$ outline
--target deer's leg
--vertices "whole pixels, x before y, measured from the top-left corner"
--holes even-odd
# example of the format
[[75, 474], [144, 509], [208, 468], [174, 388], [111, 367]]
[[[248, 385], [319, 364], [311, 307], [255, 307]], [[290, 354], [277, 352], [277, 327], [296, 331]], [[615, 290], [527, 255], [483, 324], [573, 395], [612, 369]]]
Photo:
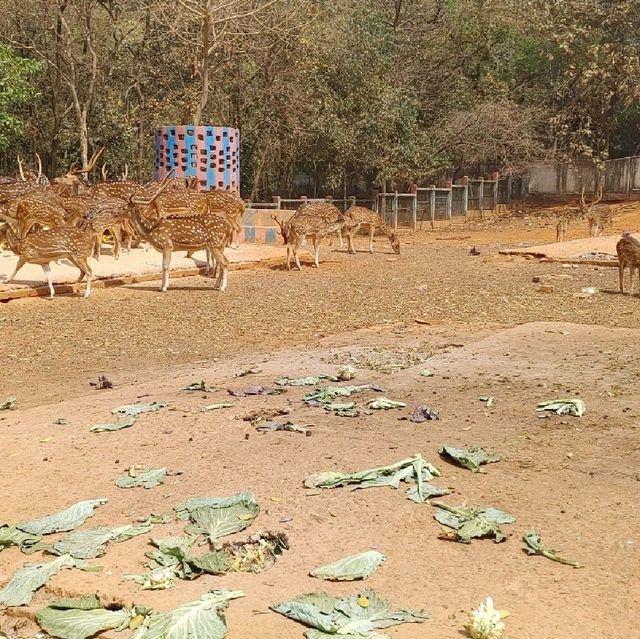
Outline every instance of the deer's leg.
[[85, 291], [84, 298], [88, 298], [91, 293], [92, 274], [92, 270], [88, 263], [87, 258], [77, 256], [76, 258], [78, 267], [83, 271], [87, 278], [87, 282]]
[[101, 255], [102, 233], [103, 232], [98, 232], [96, 235], [95, 239], [94, 248], [94, 256], [96, 260], [99, 260]]
[[172, 254], [170, 249], [163, 250], [162, 267], [162, 277], [161, 292], [166, 292], [168, 288], [169, 284], [169, 272]]
[[20, 258], [19, 258], [14, 270], [12, 274], [5, 281], [5, 283], [8, 283], [12, 281], [15, 277], [19, 270], [23, 267], [26, 262], [27, 261]]
[[313, 238], [314, 254], [314, 264], [316, 268], [319, 268], [319, 260], [320, 246], [321, 242], [319, 238], [315, 237]]
[[114, 259], [119, 259], [121, 243], [121, 227], [113, 227], [111, 230], [112, 237], [114, 242], [113, 255]]
[[290, 270], [291, 270], [290, 258], [291, 256], [291, 247], [288, 243], [287, 245], [287, 269]]
[[[625, 266], [624, 261], [620, 259], [619, 264], [619, 282], [620, 290], [621, 294], [624, 294], [624, 270]], [[633, 273], [634, 269], [631, 266], [631, 286], [633, 281]]]
[[369, 226], [369, 250], [370, 254], [373, 254], [374, 250], [373, 249], [373, 241], [375, 232], [375, 228], [373, 224]]
[[297, 268], [298, 268], [301, 272], [302, 268], [299, 258], [298, 252], [305, 240], [303, 237], [302, 241], [298, 241], [293, 245], [292, 250]]
[[211, 247], [211, 252], [215, 259], [220, 270], [220, 271], [214, 287], [218, 290], [223, 291], [227, 288], [228, 274], [228, 261], [222, 249], [215, 247]]
[[55, 291], [53, 286], [51, 269], [49, 264], [42, 264], [42, 268], [46, 278], [50, 293], [50, 298], [53, 298], [55, 295]]

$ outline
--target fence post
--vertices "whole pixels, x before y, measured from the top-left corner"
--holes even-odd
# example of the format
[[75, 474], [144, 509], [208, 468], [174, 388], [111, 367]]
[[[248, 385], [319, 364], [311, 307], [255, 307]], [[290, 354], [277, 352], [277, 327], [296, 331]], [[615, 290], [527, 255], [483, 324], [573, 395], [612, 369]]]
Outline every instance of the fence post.
[[387, 198], [386, 196], [386, 192], [384, 192], [380, 195], [381, 201], [381, 213], [380, 211], [381, 216], [385, 222], [386, 224], [386, 202]]
[[356, 196], [350, 196], [349, 199], [349, 206], [352, 207], [356, 206]]
[[498, 206], [498, 184], [499, 174], [497, 171], [492, 173], [492, 178], [493, 182], [492, 187], [492, 211], [496, 213]]
[[435, 185], [431, 185], [429, 193], [429, 206], [430, 218], [431, 226], [432, 230], [435, 229], [435, 218], [436, 200], [436, 196]]
[[281, 196], [277, 195], [276, 196], [272, 196], [272, 200], [276, 205], [276, 210], [280, 210], [281, 208]]
[[513, 176], [512, 171], [513, 170], [509, 169], [506, 178], [506, 204], [511, 206], [512, 202], [512, 196]]
[[446, 216], [449, 222], [451, 222], [452, 216], [452, 205], [453, 185], [452, 180], [447, 180], [444, 187], [448, 188], [446, 206]]
[[481, 220], [483, 216], [483, 211], [484, 189], [484, 177], [480, 177], [478, 181], [478, 194], [479, 204], [478, 206], [480, 214]]
[[379, 213], [379, 192], [375, 189], [372, 193], [372, 210], [377, 213]]
[[398, 192], [396, 191], [395, 190], [394, 195], [392, 212], [393, 218], [393, 227], [394, 231], [397, 230], [398, 226]]
[[417, 183], [413, 182], [411, 186], [410, 192], [413, 194], [413, 198], [411, 200], [412, 225], [412, 229], [415, 234], [417, 227], [417, 200], [418, 188]]
[[469, 179], [466, 175], [462, 177], [462, 186], [464, 187], [462, 191], [462, 208], [464, 216], [467, 217], [468, 213], [469, 195]]

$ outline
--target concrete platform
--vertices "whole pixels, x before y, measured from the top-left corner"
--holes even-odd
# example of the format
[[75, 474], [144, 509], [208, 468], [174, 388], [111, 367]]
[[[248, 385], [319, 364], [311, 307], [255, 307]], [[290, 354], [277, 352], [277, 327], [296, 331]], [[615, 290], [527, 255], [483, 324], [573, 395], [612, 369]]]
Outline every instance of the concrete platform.
[[[502, 250], [500, 254], [530, 256], [546, 261], [554, 261], [558, 262], [605, 266], [618, 266], [616, 245], [621, 235], [612, 236], [594, 237], [583, 238], [565, 242], [526, 247], [518, 247]], [[632, 234], [636, 239], [640, 240], [640, 234]]]
[[[118, 286], [159, 279], [161, 274], [161, 254], [153, 249], [145, 248], [132, 249], [131, 253], [122, 252], [117, 261], [111, 256], [109, 247], [104, 246], [104, 252], [99, 261], [91, 257], [89, 261], [94, 273], [93, 286], [97, 288], [108, 286]], [[44, 278], [42, 268], [38, 265], [27, 264], [21, 269], [13, 282], [7, 284], [3, 281], [12, 273], [18, 258], [10, 251], [0, 251], [0, 302], [5, 302], [15, 298], [29, 297], [49, 294]], [[286, 253], [283, 245], [249, 244], [241, 244], [238, 249], [228, 248], [225, 252], [230, 262], [230, 268], [234, 270], [253, 266], [258, 264], [277, 262], [283, 259]], [[194, 259], [187, 259], [184, 252], [178, 252], [174, 254], [171, 265], [171, 279], [204, 273], [206, 265], [204, 251], [195, 253]], [[56, 294], [72, 293], [78, 290], [75, 282], [79, 274], [79, 270], [64, 259], [60, 264], [51, 263]], [[84, 291], [84, 282], [79, 286]]]

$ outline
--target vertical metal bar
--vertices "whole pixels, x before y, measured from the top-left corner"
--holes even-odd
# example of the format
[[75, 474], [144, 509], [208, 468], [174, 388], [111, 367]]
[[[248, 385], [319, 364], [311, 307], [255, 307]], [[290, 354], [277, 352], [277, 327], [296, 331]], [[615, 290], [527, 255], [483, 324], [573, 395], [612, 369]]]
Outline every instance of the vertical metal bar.
[[417, 227], [417, 190], [413, 195], [411, 200], [412, 214], [412, 229], [415, 234]]
[[429, 192], [429, 209], [431, 226], [432, 230], [435, 228], [435, 218], [436, 200], [436, 196], [435, 185], [431, 185]]
[[462, 181], [463, 190], [462, 193], [462, 210], [465, 217], [467, 217], [468, 213], [469, 203], [469, 181], [468, 176], [463, 176]]
[[393, 206], [393, 210], [392, 208], [393, 214], [393, 229], [397, 231], [398, 225], [398, 193], [396, 190], [394, 193]]
[[478, 181], [478, 192], [479, 206], [478, 206], [480, 214], [480, 218], [484, 217], [483, 216], [483, 211], [484, 189], [484, 178], [480, 178]]

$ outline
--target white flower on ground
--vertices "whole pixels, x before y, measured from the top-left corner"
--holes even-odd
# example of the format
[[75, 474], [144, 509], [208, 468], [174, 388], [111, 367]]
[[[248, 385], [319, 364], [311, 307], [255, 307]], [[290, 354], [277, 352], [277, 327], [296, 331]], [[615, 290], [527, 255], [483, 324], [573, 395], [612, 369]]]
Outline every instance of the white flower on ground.
[[501, 639], [505, 630], [505, 623], [501, 620], [509, 614], [504, 611], [501, 611], [495, 608], [491, 597], [487, 597], [485, 601], [480, 604], [477, 610], [473, 610], [470, 614], [469, 620], [465, 626], [469, 633], [472, 639]]

